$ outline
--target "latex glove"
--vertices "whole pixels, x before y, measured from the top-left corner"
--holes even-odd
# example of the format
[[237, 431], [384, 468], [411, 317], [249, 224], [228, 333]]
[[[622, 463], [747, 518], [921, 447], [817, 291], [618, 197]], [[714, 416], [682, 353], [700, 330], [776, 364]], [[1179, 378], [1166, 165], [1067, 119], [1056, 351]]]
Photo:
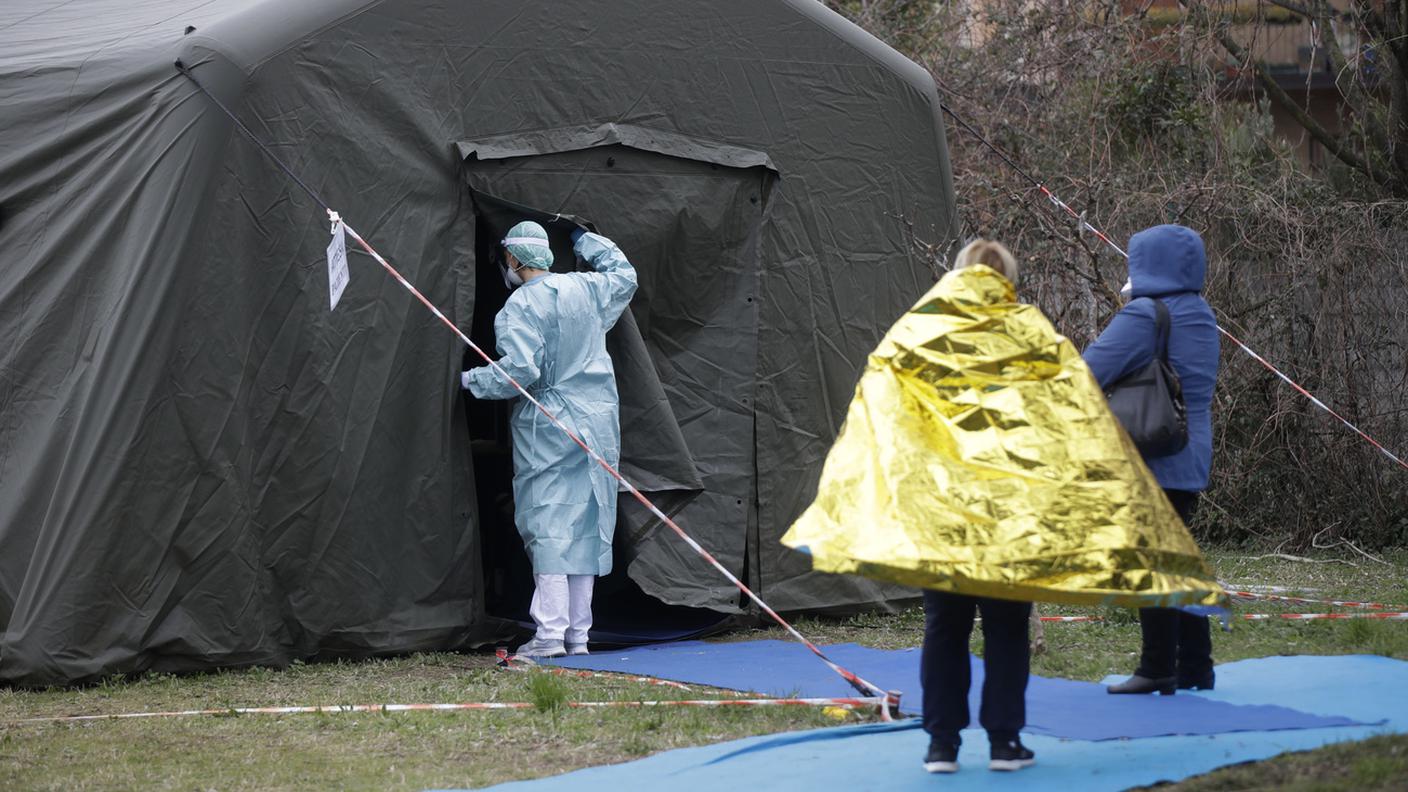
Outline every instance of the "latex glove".
[[573, 229], [571, 233], [571, 240], [574, 246], [587, 231], [579, 226]]
[[470, 371], [466, 371], [461, 372], [460, 379], [461, 385], [464, 390], [470, 390]]

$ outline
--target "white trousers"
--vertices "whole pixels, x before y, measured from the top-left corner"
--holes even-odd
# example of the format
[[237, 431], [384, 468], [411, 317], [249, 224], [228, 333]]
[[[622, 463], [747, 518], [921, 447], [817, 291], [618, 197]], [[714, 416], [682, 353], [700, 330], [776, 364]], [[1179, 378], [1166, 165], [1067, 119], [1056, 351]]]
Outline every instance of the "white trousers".
[[530, 606], [530, 614], [537, 626], [535, 638], [540, 641], [564, 641], [571, 644], [586, 644], [592, 621], [591, 605], [595, 576], [588, 575], [534, 574], [535, 589]]

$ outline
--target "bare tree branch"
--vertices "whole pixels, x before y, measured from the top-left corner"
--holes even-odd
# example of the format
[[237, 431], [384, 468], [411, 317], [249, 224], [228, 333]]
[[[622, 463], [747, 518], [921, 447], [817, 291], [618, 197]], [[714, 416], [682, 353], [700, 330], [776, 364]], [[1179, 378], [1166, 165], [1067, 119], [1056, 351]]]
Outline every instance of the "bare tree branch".
[[1265, 0], [1271, 5], [1277, 6], [1307, 18], [1311, 18], [1312, 14], [1309, 8], [1299, 3], [1290, 2], [1287, 0]]
[[[1323, 172], [1303, 168], [1295, 140], [1280, 140], [1276, 125], [1293, 122], [1256, 80], [1247, 55], [1261, 52], [1236, 26], [1220, 31], [1241, 45], [1243, 84], [1257, 94], [1252, 102], [1225, 79], [1223, 64], [1234, 63], [1206, 20], [1226, 16], [1231, 0], [1200, 0], [1208, 15], [1170, 25], [1165, 13], [1140, 15], [1148, 0], [1122, 3], [1084, 0], [990, 0], [973, 4], [888, 0], [827, 0], [855, 17], [865, 9], [876, 33], [931, 70], [953, 108], [1114, 238], [1172, 219], [1199, 230], [1208, 251], [1207, 297], [1225, 328], [1400, 455], [1408, 446], [1408, 204], [1348, 165]], [[1202, 537], [1264, 543], [1252, 552], [1331, 554], [1363, 568], [1378, 567], [1357, 553], [1408, 544], [1408, 492], [1401, 472], [1254, 361], [1228, 347], [1215, 391], [1212, 502], [1193, 529]], [[1092, 341], [1119, 302], [1110, 289], [1124, 278], [1123, 262], [1078, 232], [964, 130], [949, 131], [957, 209], [965, 231], [1003, 240], [1024, 260], [1023, 292], [1077, 345]], [[1396, 47], [1408, 49], [1408, 39], [1395, 37], [1406, 0], [1331, 0], [1331, 9], [1307, 15], [1260, 7], [1297, 25], [1292, 35], [1326, 47], [1344, 91], [1355, 99], [1353, 125], [1338, 130], [1322, 113], [1346, 106], [1335, 97], [1310, 97], [1311, 114], [1343, 147], [1389, 178], [1397, 173], [1384, 145], [1369, 137], [1364, 118], [1376, 120], [1390, 139], [1388, 79], [1398, 79]], [[913, 217], [913, 244], [926, 260], [940, 266], [948, 251], [936, 246], [934, 219]], [[1306, 108], [1307, 98], [1277, 75], [1294, 101]], [[1289, 0], [1299, 9], [1313, 10], [1318, 0]], [[1364, 49], [1349, 48], [1351, 29]]]
[[[1334, 10], [1327, 0], [1313, 0], [1313, 18], [1318, 28], [1320, 48], [1324, 49], [1338, 88], [1343, 77], [1348, 76], [1348, 89], [1341, 87], [1341, 94], [1354, 117], [1358, 118], [1372, 144], [1377, 150], [1388, 153], [1394, 150], [1394, 142], [1383, 125], [1376, 116], [1374, 109], [1377, 100], [1365, 90], [1357, 65], [1348, 63], [1336, 37], [1334, 26]], [[1396, 169], [1400, 176], [1405, 170], [1400, 166]], [[1374, 164], [1372, 158], [1368, 162]]]
[[1214, 23], [1202, 3], [1191, 0], [1178, 0], [1188, 11], [1195, 24], [1212, 32], [1215, 38], [1234, 60], [1249, 65], [1257, 81], [1271, 100], [1284, 110], [1317, 141], [1344, 163], [1382, 186], [1399, 194], [1408, 194], [1403, 183], [1374, 168], [1347, 144], [1345, 140], [1330, 133], [1281, 88], [1261, 64], [1255, 61], [1245, 49], [1228, 35], [1224, 26]]

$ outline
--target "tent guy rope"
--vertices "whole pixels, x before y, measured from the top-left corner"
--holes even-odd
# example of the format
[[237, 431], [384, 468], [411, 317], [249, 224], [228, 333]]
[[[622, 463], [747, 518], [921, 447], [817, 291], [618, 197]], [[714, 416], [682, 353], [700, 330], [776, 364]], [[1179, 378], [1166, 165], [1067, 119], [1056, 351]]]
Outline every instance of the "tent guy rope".
[[[1091, 233], [1123, 257], [1128, 259], [1128, 253], [1101, 230], [1086, 220], [1083, 214], [1077, 212], [1063, 201], [1041, 182], [1024, 170], [1015, 161], [957, 114], [944, 102], [940, 101], [940, 108], [956, 121], [961, 127], [994, 153], [1014, 171], [1031, 184], [1056, 207], [1078, 222], [1081, 228]], [[1344, 417], [1276, 367], [1219, 324], [1217, 330], [1245, 353], [1307, 399], [1314, 405], [1333, 417], [1370, 444], [1398, 466], [1408, 470], [1408, 463], [1390, 451], [1385, 446]]]
[[899, 706], [899, 693], [882, 689], [832, 661], [818, 646], [804, 636], [663, 512], [613, 466], [585, 442], [502, 368], [499, 364], [477, 345], [383, 257], [329, 205], [287, 166], [246, 126], [198, 80], [185, 64], [178, 60], [174, 66], [233, 121], [240, 131], [326, 211], [334, 226], [340, 225], [352, 239], [466, 345], [542, 414], [547, 420], [564, 433], [594, 461], [604, 469], [659, 521], [666, 526], [795, 639], [808, 648], [813, 654], [864, 696], [875, 696], [885, 700], [886, 705], [881, 707], [882, 718], [889, 721]]

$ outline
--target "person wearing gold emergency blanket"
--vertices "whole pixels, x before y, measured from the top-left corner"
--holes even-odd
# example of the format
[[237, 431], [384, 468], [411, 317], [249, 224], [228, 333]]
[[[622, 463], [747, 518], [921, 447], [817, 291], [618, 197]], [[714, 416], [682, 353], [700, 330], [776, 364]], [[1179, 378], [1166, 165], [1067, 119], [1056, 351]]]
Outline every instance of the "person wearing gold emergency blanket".
[[[810, 555], [815, 570], [855, 574], [965, 597], [969, 631], [975, 604], [1033, 600], [1088, 605], [1159, 606], [1222, 605], [1226, 597], [1178, 514], [1107, 406], [1103, 392], [1073, 345], [1057, 332], [1036, 307], [1017, 302], [1013, 282], [983, 262], [972, 265], [971, 245], [956, 266], [895, 324], [869, 358], [839, 436], [825, 463], [816, 499], [781, 541]], [[993, 740], [993, 769], [1016, 769], [1032, 761], [1015, 737], [1024, 723], [988, 723], [986, 700], [993, 670], [990, 662], [983, 721]], [[931, 724], [927, 679], [925, 727], [934, 738], [925, 767], [935, 772], [956, 771], [957, 729]], [[1026, 680], [1025, 612], [1020, 617], [1021, 658], [1007, 675]], [[1010, 739], [1015, 750], [1008, 766], [999, 767], [998, 743]], [[991, 255], [980, 259], [1003, 267], [1003, 256]], [[960, 650], [966, 672], [967, 631]], [[966, 725], [966, 683], [960, 713]]]

